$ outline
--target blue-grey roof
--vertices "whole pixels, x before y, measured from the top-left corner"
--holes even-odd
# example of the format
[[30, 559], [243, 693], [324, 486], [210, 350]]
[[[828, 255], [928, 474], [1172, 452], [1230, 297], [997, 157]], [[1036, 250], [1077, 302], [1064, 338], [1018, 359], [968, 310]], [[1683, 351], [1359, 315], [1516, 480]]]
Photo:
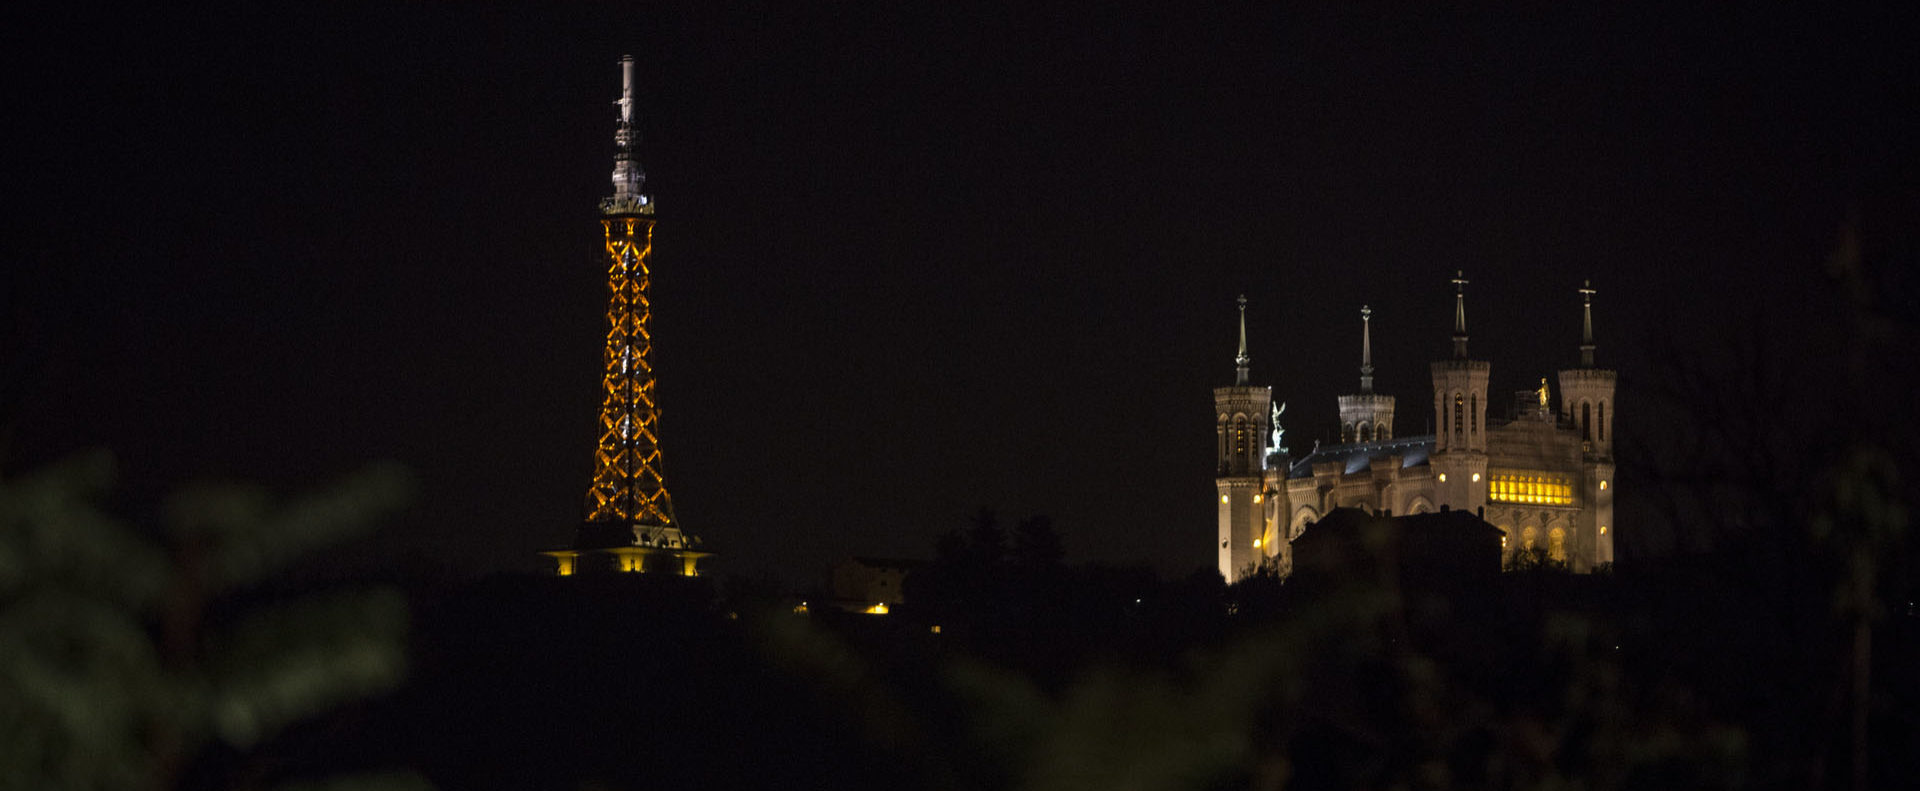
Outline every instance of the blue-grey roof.
[[1289, 461], [1288, 478], [1306, 478], [1312, 476], [1314, 464], [1337, 461], [1342, 463], [1344, 475], [1371, 470], [1373, 463], [1386, 461], [1390, 456], [1400, 455], [1402, 469], [1425, 465], [1436, 441], [1434, 434], [1395, 438], [1383, 441], [1318, 446], [1305, 457]]

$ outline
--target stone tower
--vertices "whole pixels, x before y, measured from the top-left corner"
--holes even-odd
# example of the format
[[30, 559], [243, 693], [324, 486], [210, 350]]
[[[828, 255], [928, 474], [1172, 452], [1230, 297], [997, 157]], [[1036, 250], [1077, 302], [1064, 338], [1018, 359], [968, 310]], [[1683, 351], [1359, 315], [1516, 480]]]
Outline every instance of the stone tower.
[[1580, 434], [1582, 476], [1580, 481], [1582, 501], [1590, 505], [1576, 517], [1575, 550], [1571, 555], [1576, 572], [1613, 562], [1613, 456], [1616, 372], [1595, 367], [1595, 348], [1592, 317], [1592, 298], [1596, 292], [1587, 281], [1579, 290], [1583, 301], [1582, 335], [1579, 367], [1558, 372], [1561, 395], [1561, 423], [1575, 427]]
[[1468, 359], [1464, 299], [1465, 275], [1459, 271], [1451, 282], [1456, 286], [1456, 305], [1451, 359], [1431, 363], [1434, 398], [1436, 438], [1431, 461], [1435, 476], [1435, 492], [1438, 504], [1477, 513], [1484, 507], [1487, 497], [1487, 395], [1490, 367], [1488, 362]]
[[1234, 386], [1215, 388], [1217, 442], [1218, 552], [1219, 571], [1227, 581], [1232, 582], [1277, 548], [1270, 526], [1265, 490], [1271, 388], [1250, 385], [1245, 316], [1246, 301], [1243, 295], [1239, 300], [1239, 343]]
[[1371, 309], [1363, 305], [1361, 312], [1363, 323], [1361, 381], [1359, 394], [1338, 396], [1338, 408], [1341, 425], [1341, 442], [1346, 443], [1364, 443], [1392, 439], [1395, 399], [1392, 395], [1376, 394], [1373, 387], [1373, 367], [1371, 357], [1370, 326]]

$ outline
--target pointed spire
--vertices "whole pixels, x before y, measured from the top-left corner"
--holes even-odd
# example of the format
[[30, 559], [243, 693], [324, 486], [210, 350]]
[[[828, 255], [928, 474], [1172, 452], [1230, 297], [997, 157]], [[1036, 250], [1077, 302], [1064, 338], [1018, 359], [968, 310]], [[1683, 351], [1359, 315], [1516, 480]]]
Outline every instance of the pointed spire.
[[1456, 287], [1456, 306], [1453, 337], [1453, 351], [1455, 359], [1467, 359], [1467, 344], [1466, 317], [1464, 305], [1464, 287], [1468, 282], [1464, 277], [1463, 270], [1457, 270], [1455, 278], [1451, 281]]
[[1361, 394], [1373, 394], [1373, 366], [1371, 360], [1370, 327], [1371, 310], [1369, 306], [1363, 305], [1361, 313], [1363, 320], [1363, 356], [1361, 370]]
[[1595, 348], [1593, 329], [1591, 304], [1593, 295], [1598, 292], [1591, 288], [1591, 283], [1588, 279], [1578, 291], [1583, 296], [1583, 318], [1582, 341], [1580, 346], [1581, 358], [1581, 368], [1590, 369], [1594, 367], [1594, 354]]
[[1239, 311], [1239, 341], [1238, 352], [1235, 359], [1236, 363], [1236, 386], [1244, 386], [1248, 384], [1250, 358], [1248, 354], [1245, 317], [1246, 299], [1243, 293], [1238, 298], [1237, 302]]
[[602, 213], [609, 215], [651, 212], [649, 197], [642, 193], [645, 175], [637, 160], [635, 149], [638, 136], [633, 123], [633, 59], [631, 55], [621, 57], [623, 86], [621, 98], [614, 103], [619, 108], [620, 116], [615, 135], [616, 148], [615, 163], [611, 178], [615, 193], [601, 202]]

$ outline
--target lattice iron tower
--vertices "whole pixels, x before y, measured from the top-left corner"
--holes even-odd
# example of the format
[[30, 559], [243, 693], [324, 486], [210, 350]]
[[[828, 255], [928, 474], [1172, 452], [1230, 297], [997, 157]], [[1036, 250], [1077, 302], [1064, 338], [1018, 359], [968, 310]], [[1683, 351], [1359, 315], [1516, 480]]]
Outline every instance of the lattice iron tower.
[[661, 454], [657, 435], [658, 417], [651, 355], [649, 290], [652, 225], [651, 206], [646, 206], [646, 214], [604, 216], [606, 254], [609, 262], [609, 327], [604, 354], [603, 401], [593, 483], [587, 499], [588, 521], [633, 523], [676, 527], [670, 498], [661, 471]]
[[546, 553], [559, 559], [561, 574], [570, 574], [581, 552], [612, 554], [616, 570], [696, 574], [695, 560], [710, 553], [696, 551], [699, 540], [680, 529], [664, 479], [658, 435], [659, 412], [655, 400], [656, 381], [651, 359], [649, 287], [655, 205], [642, 191], [645, 177], [634, 152], [638, 136], [633, 123], [633, 62], [631, 56], [622, 58], [623, 92], [620, 101], [612, 195], [599, 202], [609, 283], [608, 330], [604, 350], [603, 401], [593, 481], [586, 498], [587, 517], [572, 550]]

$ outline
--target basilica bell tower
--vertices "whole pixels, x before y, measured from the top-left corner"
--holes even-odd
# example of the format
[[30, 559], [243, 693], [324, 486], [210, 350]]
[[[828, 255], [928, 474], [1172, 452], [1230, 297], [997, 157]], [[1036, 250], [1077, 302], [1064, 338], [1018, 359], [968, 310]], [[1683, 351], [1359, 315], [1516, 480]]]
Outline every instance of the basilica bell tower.
[[1613, 562], [1613, 530], [1614, 465], [1613, 456], [1616, 372], [1596, 367], [1592, 309], [1592, 299], [1596, 292], [1588, 280], [1579, 290], [1583, 309], [1579, 367], [1558, 372], [1561, 395], [1561, 424], [1573, 426], [1580, 434], [1581, 460], [1580, 501], [1586, 505], [1575, 519], [1573, 563], [1577, 572]]
[[1461, 271], [1450, 281], [1457, 288], [1451, 359], [1431, 363], [1434, 398], [1435, 443], [1430, 461], [1435, 477], [1436, 504], [1477, 513], [1486, 505], [1488, 464], [1486, 415], [1490, 368], [1489, 362], [1469, 359], [1463, 287], [1468, 283]]
[[1366, 443], [1390, 440], [1393, 436], [1395, 397], [1374, 392], [1370, 332], [1372, 312], [1369, 306], [1362, 305], [1361, 312], [1363, 323], [1361, 377], [1360, 391], [1354, 394], [1338, 396], [1337, 400], [1341, 427], [1341, 443]]
[[1235, 358], [1236, 374], [1233, 386], [1215, 388], [1217, 450], [1216, 493], [1218, 500], [1218, 558], [1220, 574], [1229, 582], [1237, 580], [1264, 558], [1279, 552], [1286, 539], [1274, 534], [1266, 488], [1271, 387], [1250, 385], [1245, 313], [1246, 299], [1239, 297], [1239, 347]]

